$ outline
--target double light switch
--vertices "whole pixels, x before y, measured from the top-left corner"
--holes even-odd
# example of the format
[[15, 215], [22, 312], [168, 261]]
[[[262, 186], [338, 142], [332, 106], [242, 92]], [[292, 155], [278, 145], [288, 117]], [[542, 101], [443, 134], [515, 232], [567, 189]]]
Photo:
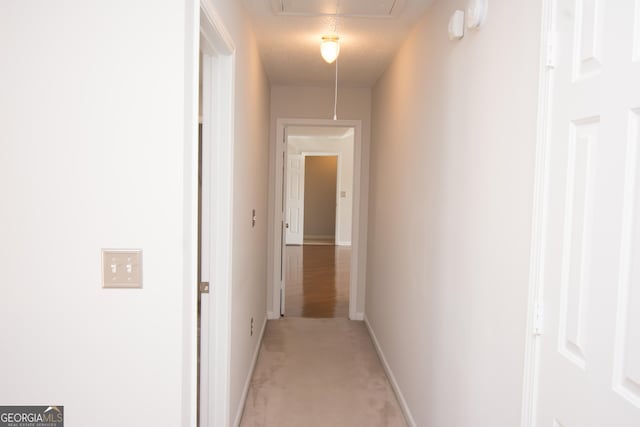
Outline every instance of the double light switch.
[[128, 249], [124, 250], [114, 249], [102, 249], [103, 288], [142, 288], [142, 251], [138, 249]]

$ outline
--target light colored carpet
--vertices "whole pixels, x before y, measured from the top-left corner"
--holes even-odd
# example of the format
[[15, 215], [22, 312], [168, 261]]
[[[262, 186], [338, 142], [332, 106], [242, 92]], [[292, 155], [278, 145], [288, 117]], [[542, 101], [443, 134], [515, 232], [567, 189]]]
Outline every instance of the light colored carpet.
[[406, 426], [401, 410], [371, 341], [364, 323], [341, 319], [285, 318], [268, 322], [253, 378], [250, 385], [241, 426], [248, 427], [334, 427], [376, 427]]

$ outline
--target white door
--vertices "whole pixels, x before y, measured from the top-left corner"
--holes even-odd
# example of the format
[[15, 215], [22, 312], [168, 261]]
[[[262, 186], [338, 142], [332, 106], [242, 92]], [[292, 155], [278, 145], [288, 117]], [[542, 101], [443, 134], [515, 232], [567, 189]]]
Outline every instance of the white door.
[[555, 12], [557, 61], [552, 92], [547, 187], [547, 227], [545, 232], [543, 289], [545, 328], [540, 343], [540, 354], [537, 423], [538, 427], [640, 427], [640, 115], [640, 0], [557, 0]]
[[286, 235], [285, 242], [289, 245], [303, 245], [304, 229], [304, 156], [297, 154], [291, 154], [287, 156], [286, 203], [286, 212], [285, 223]]

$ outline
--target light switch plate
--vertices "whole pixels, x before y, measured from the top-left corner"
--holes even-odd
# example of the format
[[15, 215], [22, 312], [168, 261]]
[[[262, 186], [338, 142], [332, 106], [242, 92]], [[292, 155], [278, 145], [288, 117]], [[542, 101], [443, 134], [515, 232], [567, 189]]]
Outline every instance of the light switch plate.
[[102, 249], [102, 288], [142, 288], [142, 250], [138, 249]]

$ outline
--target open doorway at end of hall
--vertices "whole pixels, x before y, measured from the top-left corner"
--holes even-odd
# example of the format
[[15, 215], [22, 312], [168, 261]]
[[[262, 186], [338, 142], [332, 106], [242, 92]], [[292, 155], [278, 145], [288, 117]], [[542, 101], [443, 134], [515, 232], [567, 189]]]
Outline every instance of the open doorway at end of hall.
[[351, 266], [351, 241], [352, 211], [354, 134], [353, 128], [337, 127], [289, 127], [287, 134], [286, 191], [285, 210], [286, 226], [284, 255], [286, 316], [320, 318], [349, 317], [349, 290]]
[[306, 153], [304, 157], [304, 222], [302, 227], [303, 245], [336, 245], [336, 219], [338, 200], [336, 200], [338, 176], [338, 164], [339, 154]]

